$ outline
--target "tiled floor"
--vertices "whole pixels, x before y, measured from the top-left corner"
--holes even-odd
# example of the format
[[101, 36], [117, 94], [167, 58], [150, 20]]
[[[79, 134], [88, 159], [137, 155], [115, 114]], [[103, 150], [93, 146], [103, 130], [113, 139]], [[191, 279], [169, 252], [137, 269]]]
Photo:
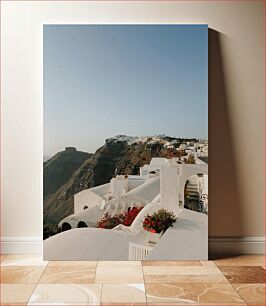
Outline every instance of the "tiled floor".
[[266, 305], [265, 298], [265, 256], [242, 256], [232, 257], [211, 261], [170, 261], [102, 262], [69, 262], [43, 261], [39, 255], [1, 255], [1, 306], [6, 305], [90, 305], [128, 306], [137, 305], [145, 306], [204, 305], [236, 306], [241, 305]]

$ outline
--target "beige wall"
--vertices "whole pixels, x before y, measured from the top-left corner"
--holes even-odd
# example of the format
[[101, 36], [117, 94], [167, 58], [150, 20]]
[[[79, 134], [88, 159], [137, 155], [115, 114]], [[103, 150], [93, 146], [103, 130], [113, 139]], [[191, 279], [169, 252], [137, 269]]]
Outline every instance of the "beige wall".
[[42, 23], [208, 23], [210, 29], [215, 30], [210, 32], [209, 63], [209, 101], [210, 197], [209, 236], [239, 236], [260, 237], [265, 236], [264, 227], [264, 110], [264, 73], [265, 69], [264, 54], [264, 1], [222, 1], [212, 2], [208, 1], [146, 2], [82, 2], [78, 3], [57, 1], [53, 2], [26, 2], [6, 1], [1, 3], [2, 9], [1, 32], [2, 54], [2, 193], [1, 236], [8, 240], [40, 238], [42, 234]]

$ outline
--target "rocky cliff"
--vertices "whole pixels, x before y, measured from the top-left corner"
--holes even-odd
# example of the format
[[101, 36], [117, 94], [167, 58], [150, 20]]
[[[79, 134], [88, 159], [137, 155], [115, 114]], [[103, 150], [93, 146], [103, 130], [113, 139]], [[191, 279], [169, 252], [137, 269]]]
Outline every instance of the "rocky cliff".
[[[168, 141], [172, 141], [176, 138], [171, 138], [165, 136], [155, 140], [151, 138], [146, 138], [141, 140], [129, 138], [122, 137], [107, 139], [105, 144], [92, 155], [87, 153], [68, 150], [59, 153], [49, 160], [44, 163], [44, 229], [52, 232], [55, 231], [59, 221], [65, 217], [73, 213], [74, 194], [85, 189], [107, 183], [116, 174], [139, 174], [139, 167], [149, 163], [153, 157], [168, 157], [182, 155], [182, 153], [172, 149], [166, 148], [164, 144]], [[76, 156], [75, 163], [71, 157], [71, 154]], [[177, 139], [177, 144], [182, 140]]]

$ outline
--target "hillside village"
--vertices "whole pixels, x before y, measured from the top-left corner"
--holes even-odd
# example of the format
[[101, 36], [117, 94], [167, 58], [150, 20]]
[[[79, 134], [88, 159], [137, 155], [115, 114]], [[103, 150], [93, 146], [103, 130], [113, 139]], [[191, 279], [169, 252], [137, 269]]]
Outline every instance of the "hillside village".
[[[201, 158], [206, 160], [208, 156], [208, 142], [204, 140], [177, 138], [164, 135], [137, 137], [123, 135], [120, 135], [107, 139], [104, 145], [93, 154], [78, 151], [74, 148], [66, 148], [66, 150], [58, 153], [53, 157], [44, 163], [44, 239], [58, 232], [58, 223], [60, 220], [74, 212], [74, 195], [83, 190], [103, 184], [108, 183], [115, 175], [139, 175], [141, 167], [150, 163], [152, 158], [156, 157], [173, 158], [177, 158], [177, 163], [182, 164], [194, 164], [196, 159]], [[190, 191], [192, 201], [194, 194], [198, 198], [197, 191], [198, 187], [192, 182], [189, 186], [186, 186], [186, 195]], [[195, 204], [188, 204], [195, 208]]]
[[[46, 232], [47, 237], [44, 242], [44, 257], [56, 260], [127, 260], [200, 258], [207, 259], [208, 221], [208, 142], [203, 140], [171, 138], [166, 136], [142, 137], [131, 137], [120, 135], [106, 140], [105, 145], [98, 150], [76, 170], [67, 183], [60, 188], [55, 199], [55, 207], [63, 209], [67, 207], [72, 208], [64, 215], [58, 214], [60, 210], [55, 211], [57, 218], [53, 221], [58, 232]], [[149, 214], [159, 212], [161, 208], [176, 217], [178, 222], [161, 233], [155, 245], [149, 241], [149, 236], [143, 226], [143, 221]], [[62, 154], [72, 152], [75, 156], [75, 148], [67, 148]], [[125, 217], [135, 214], [131, 222], [125, 221]], [[64, 248], [60, 247], [64, 243]], [[187, 253], [188, 248], [191, 252]]]

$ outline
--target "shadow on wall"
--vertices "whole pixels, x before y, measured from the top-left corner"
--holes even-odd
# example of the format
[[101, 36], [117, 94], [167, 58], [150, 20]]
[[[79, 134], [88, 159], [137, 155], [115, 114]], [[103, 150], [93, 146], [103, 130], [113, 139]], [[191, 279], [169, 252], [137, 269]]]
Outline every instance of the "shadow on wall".
[[234, 151], [234, 137], [231, 129], [229, 107], [230, 102], [227, 96], [226, 89], [226, 81], [224, 78], [222, 55], [222, 41], [227, 38], [222, 34], [212, 29], [209, 29], [209, 82], [208, 86], [209, 102], [209, 130], [208, 134], [209, 142], [209, 174], [210, 178], [209, 183], [209, 237], [241, 236], [239, 234], [243, 232], [243, 223], [241, 207], [242, 200], [240, 190], [239, 182], [237, 173], [236, 162], [237, 157]]

